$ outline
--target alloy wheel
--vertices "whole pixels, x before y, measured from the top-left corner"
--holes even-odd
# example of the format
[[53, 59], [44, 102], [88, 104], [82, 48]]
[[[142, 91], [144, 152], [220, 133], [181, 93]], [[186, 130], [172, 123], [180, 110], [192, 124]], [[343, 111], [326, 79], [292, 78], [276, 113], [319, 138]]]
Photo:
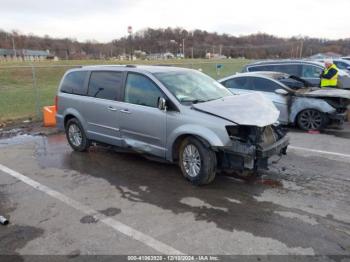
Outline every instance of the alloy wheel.
[[303, 129], [310, 130], [318, 130], [321, 128], [323, 120], [323, 118], [320, 112], [316, 110], [314, 110], [308, 109], [310, 110], [306, 110], [301, 113], [299, 123]]
[[199, 175], [201, 168], [201, 159], [199, 151], [196, 146], [193, 145], [193, 144], [189, 144], [184, 148], [183, 153], [183, 158], [182, 156], [183, 161], [183, 165], [187, 174], [191, 177], [195, 177]]
[[72, 123], [69, 127], [68, 132], [69, 139], [72, 144], [77, 147], [79, 147], [81, 145], [82, 141], [82, 134], [80, 129], [77, 124]]

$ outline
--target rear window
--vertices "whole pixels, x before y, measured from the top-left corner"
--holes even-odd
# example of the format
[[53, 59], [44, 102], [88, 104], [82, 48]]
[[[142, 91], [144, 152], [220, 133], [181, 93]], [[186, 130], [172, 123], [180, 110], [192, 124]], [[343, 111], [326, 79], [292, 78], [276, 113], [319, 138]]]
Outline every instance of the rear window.
[[77, 72], [72, 72], [68, 74], [67, 74], [62, 83], [60, 91], [66, 93], [81, 95], [86, 95], [87, 91], [86, 89], [85, 82], [88, 72], [86, 71], [75, 71]]
[[97, 71], [91, 73], [89, 84], [88, 95], [92, 97], [111, 100], [115, 100], [119, 97], [122, 85], [122, 73], [113, 71]]
[[230, 79], [222, 83], [225, 87], [232, 89], [242, 89], [251, 90], [252, 88], [250, 84], [249, 86], [249, 78], [247, 77], [240, 77], [236, 78]]
[[287, 73], [287, 74], [299, 76], [301, 75], [301, 65], [297, 64], [276, 64], [272, 65], [268, 65], [254, 66], [249, 67], [248, 70], [249, 72], [262, 71], [270, 71]]
[[260, 66], [254, 66], [248, 67], [248, 71], [250, 72], [263, 71], [273, 71], [273, 66], [266, 65], [262, 65]]
[[268, 79], [257, 77], [252, 77], [251, 80], [252, 85], [254, 90], [258, 91], [267, 92], [273, 92], [277, 89], [282, 88], [278, 84]]

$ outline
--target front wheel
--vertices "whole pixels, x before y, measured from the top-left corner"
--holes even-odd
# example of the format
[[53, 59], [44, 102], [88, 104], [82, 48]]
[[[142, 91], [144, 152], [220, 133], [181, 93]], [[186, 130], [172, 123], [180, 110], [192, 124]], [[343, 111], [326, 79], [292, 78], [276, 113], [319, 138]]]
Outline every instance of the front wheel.
[[82, 126], [79, 121], [75, 118], [71, 118], [73, 119], [68, 120], [65, 129], [67, 139], [71, 147], [76, 151], [81, 152], [85, 151], [90, 147], [91, 143], [89, 139], [87, 139], [86, 135]]
[[297, 118], [297, 123], [300, 128], [307, 131], [314, 130], [318, 130], [318, 131], [323, 129], [326, 122], [326, 116], [321, 112], [317, 110], [313, 109], [306, 109], [299, 113], [298, 117]]
[[197, 185], [209, 184], [214, 180], [216, 173], [216, 169], [217, 161], [215, 152], [205, 146], [202, 142], [195, 138], [189, 137], [184, 140], [181, 144], [179, 152], [179, 164], [184, 177], [194, 184]]

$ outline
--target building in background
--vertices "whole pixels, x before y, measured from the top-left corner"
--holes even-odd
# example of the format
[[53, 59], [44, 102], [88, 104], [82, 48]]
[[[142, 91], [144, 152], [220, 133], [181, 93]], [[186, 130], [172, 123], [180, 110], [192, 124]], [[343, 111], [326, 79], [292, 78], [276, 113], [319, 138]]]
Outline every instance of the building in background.
[[40, 50], [19, 49], [16, 50], [12, 49], [0, 49], [0, 61], [41, 61], [49, 59], [55, 59], [55, 55], [54, 57], [47, 49], [46, 51]]
[[147, 55], [146, 58], [146, 59], [151, 60], [161, 60], [174, 59], [175, 57], [176, 56], [172, 53], [168, 52], [164, 53], [152, 53]]

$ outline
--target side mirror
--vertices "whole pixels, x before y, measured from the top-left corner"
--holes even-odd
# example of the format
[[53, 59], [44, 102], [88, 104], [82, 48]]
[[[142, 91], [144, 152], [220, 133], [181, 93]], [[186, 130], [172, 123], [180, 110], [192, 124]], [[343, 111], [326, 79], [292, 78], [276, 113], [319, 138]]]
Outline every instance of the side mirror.
[[167, 107], [166, 103], [166, 99], [162, 97], [159, 97], [158, 100], [158, 109], [164, 111], [166, 111]]
[[289, 92], [283, 89], [277, 89], [274, 91], [276, 94], [283, 95], [287, 95], [288, 93]]

